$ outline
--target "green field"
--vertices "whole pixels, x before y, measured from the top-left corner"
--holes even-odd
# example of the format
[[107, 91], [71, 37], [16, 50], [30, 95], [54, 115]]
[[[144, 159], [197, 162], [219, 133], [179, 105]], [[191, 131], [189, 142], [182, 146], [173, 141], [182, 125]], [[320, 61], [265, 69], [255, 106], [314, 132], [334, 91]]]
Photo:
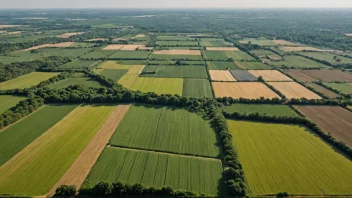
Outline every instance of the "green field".
[[27, 74], [14, 79], [12, 79], [8, 81], [0, 83], [0, 90], [20, 89], [29, 88], [33, 86], [37, 85], [41, 82], [50, 78], [58, 75], [60, 73], [50, 72], [34, 72]]
[[208, 97], [212, 98], [213, 96], [210, 83], [209, 80], [205, 79], [191, 79], [187, 78], [189, 79], [184, 79], [183, 87], [183, 91], [182, 96], [191, 97]]
[[146, 186], [154, 186], [158, 187], [169, 186], [175, 189], [182, 189], [204, 194], [209, 195], [218, 195], [218, 189], [223, 187], [218, 185], [221, 178], [222, 168], [222, 164], [220, 160], [203, 158], [188, 157], [180, 155], [172, 155], [168, 154], [116, 148], [110, 148], [105, 149], [94, 167], [88, 177], [88, 183], [92, 186], [101, 181], [106, 181], [112, 183], [118, 181], [123, 181], [131, 184], [140, 183]]
[[98, 64], [102, 61], [88, 61], [80, 60], [77, 60], [70, 62], [63, 65], [58, 68], [69, 69], [91, 69], [97, 66], [98, 66]]
[[202, 61], [202, 56], [198, 55], [172, 55], [156, 54], [152, 54], [150, 58], [150, 60], [181, 60]]
[[77, 73], [72, 77], [70, 77], [66, 79], [60, 81], [53, 84], [49, 85], [50, 88], [56, 89], [60, 89], [65, 88], [72, 85], [81, 85], [87, 87], [101, 88], [102, 86], [100, 83], [88, 77], [84, 77], [86, 76], [82, 73]]
[[257, 49], [259, 50], [252, 50], [251, 52], [257, 56], [259, 57], [263, 57], [268, 56], [272, 58], [278, 59], [282, 58], [281, 56], [269, 50], [261, 49]]
[[[181, 78], [152, 78], [136, 77], [132, 75], [128, 75], [133, 79], [130, 80], [134, 82], [128, 87], [130, 90], [139, 91], [144, 92], [142, 93], [153, 92], [159, 94], [170, 94], [174, 95], [176, 94], [180, 96], [182, 95], [183, 83], [183, 79]], [[126, 80], [129, 81], [128, 76], [127, 74], [126, 76]]]
[[176, 35], [178, 36], [158, 36], [157, 39], [159, 41], [195, 41], [195, 39], [193, 38], [181, 35]]
[[198, 46], [198, 42], [196, 41], [157, 41], [156, 44], [158, 46], [173, 46], [178, 47], [178, 46], [182, 47], [183, 46], [192, 47], [196, 47]]
[[75, 49], [67, 48], [44, 48], [40, 49], [41, 52], [39, 53], [50, 54], [50, 56], [59, 56], [72, 58], [76, 58], [82, 56], [86, 54], [90, 51], [91, 51], [91, 48], [79, 48]]
[[[333, 65], [347, 64], [352, 65], [352, 59], [343, 57], [343, 56], [336, 55], [322, 52], [299, 52], [299, 54], [301, 54], [305, 56], [312, 57], [316, 59], [326, 61], [332, 64]], [[333, 58], [336, 57], [335, 59]]]
[[[23, 195], [31, 196], [38, 195], [45, 195], [59, 180], [85, 147], [94, 135], [99, 129], [113, 110], [114, 106], [87, 105], [85, 106], [80, 106], [75, 109], [63, 119], [41, 136], [36, 139], [29, 145], [18, 153], [5, 164], [0, 167], [0, 194]], [[43, 121], [42, 115], [40, 120]], [[52, 114], [46, 117], [53, 116]]]
[[286, 67], [301, 68], [327, 68], [329, 67], [325, 65], [311, 60], [300, 56], [288, 55], [286, 56], [284, 56], [284, 60], [280, 61], [272, 61], [271, 64], [275, 66], [281, 67], [286, 66]]
[[264, 70], [271, 69], [271, 67], [270, 66], [265, 64], [261, 62], [236, 62], [234, 63], [240, 67], [240, 68], [248, 70]]
[[17, 105], [17, 103], [21, 101], [27, 99], [24, 97], [13, 96], [7, 95], [0, 95], [0, 114], [1, 114], [7, 110]]
[[6, 162], [23, 149], [27, 146], [33, 141], [44, 133], [50, 128], [64, 117], [76, 107], [76, 105], [46, 105], [37, 110], [37, 111], [22, 119], [16, 123], [1, 131], [0, 132], [0, 143], [1, 147], [0, 152], [0, 167]]
[[231, 43], [229, 43], [222, 39], [201, 39], [201, 41], [199, 42], [201, 46], [208, 47], [228, 47], [232, 46]]
[[239, 41], [242, 44], [249, 44], [250, 41], [251, 43], [251, 44], [263, 46], [274, 46], [278, 45], [278, 44], [270, 40], [263, 38], [246, 38]]
[[352, 94], [352, 83], [323, 83], [327, 86], [337, 90], [344, 94]]
[[[152, 77], [171, 78], [208, 78], [208, 73], [207, 75], [206, 67], [202, 66], [146, 66], [143, 70], [141, 76], [146, 77]], [[157, 72], [154, 74], [143, 74], [143, 72], [154, 72], [152, 71]]]
[[223, 52], [225, 51], [209, 51], [203, 50], [202, 53], [205, 60], [215, 61], [218, 60], [222, 61], [227, 60], [230, 58]]
[[276, 194], [280, 192], [287, 192], [294, 195], [352, 195], [352, 162], [329, 145], [323, 141], [316, 135], [301, 126], [278, 124], [269, 124], [228, 120], [229, 128], [233, 137], [233, 143], [238, 153], [239, 159], [243, 167], [247, 182], [253, 195], [261, 195]]
[[241, 114], [247, 113], [245, 114], [257, 113], [261, 115], [276, 116], [291, 116], [298, 117], [299, 115], [293, 110], [288, 106], [284, 105], [280, 105], [260, 104], [231, 104], [233, 105], [223, 107], [224, 111], [231, 113], [237, 112]]
[[145, 65], [146, 61], [147, 60], [118, 60], [117, 63], [123, 65]]
[[126, 69], [95, 69], [94, 72], [101, 75], [106, 77], [114, 81], [115, 82], [116, 82], [128, 72], [128, 70]]
[[240, 61], [249, 61], [256, 60], [253, 57], [242, 51], [226, 51], [224, 52], [226, 56], [233, 59], [233, 60]]
[[236, 65], [236, 64], [232, 62], [218, 61], [209, 61], [208, 63], [207, 61], [208, 70], [223, 70], [227, 69], [234, 70], [240, 70], [241, 68]]
[[133, 59], [139, 59], [143, 60], [144, 59], [148, 59], [149, 55], [150, 52], [146, 51], [118, 51], [110, 56], [109, 55], [109, 59], [118, 59], [122, 60]]
[[83, 56], [81, 56], [81, 58], [86, 59], [95, 59], [93, 60], [98, 59], [107, 58], [116, 52], [117, 51], [111, 50], [97, 50], [95, 51], [94, 51]]
[[209, 121], [206, 121], [198, 115], [183, 109], [174, 109], [166, 107], [158, 107], [150, 106], [146, 107], [142, 106], [131, 106], [129, 110], [117, 128], [110, 141], [111, 145], [160, 151], [184, 154], [190, 154], [203, 156], [216, 157], [219, 155], [219, 149], [217, 146], [217, 141], [215, 132], [211, 127]]
[[[148, 65], [176, 65], [176, 61], [172, 60], [150, 60], [152, 61], [148, 61]], [[205, 62], [203, 61], [180, 61], [180, 65], [205, 65]]]

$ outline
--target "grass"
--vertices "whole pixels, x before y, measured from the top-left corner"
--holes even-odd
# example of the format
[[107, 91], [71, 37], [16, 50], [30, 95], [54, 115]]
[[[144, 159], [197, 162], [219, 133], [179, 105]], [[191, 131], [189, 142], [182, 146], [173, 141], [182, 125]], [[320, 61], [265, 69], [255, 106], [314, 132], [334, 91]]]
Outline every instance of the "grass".
[[8, 81], [0, 83], [0, 90], [20, 89], [29, 88], [33, 86], [37, 85], [41, 82], [50, 78], [58, 75], [60, 73], [50, 72], [34, 72], [27, 74], [14, 79], [12, 79]]
[[77, 60], [70, 62], [63, 65], [58, 68], [71, 69], [91, 69], [97, 66], [100, 62], [101, 61], [88, 61], [80, 60]]
[[53, 84], [49, 85], [50, 88], [56, 89], [60, 89], [65, 88], [72, 85], [81, 85], [87, 87], [101, 88], [102, 86], [100, 83], [88, 77], [85, 77], [85, 75], [81, 73], [76, 73], [74, 76], [60, 81]]
[[196, 41], [157, 41], [156, 44], [158, 46], [189, 46], [193, 47], [192, 46], [196, 47], [198, 46], [198, 42]]
[[263, 46], [274, 46], [278, 45], [278, 44], [272, 41], [265, 38], [246, 38], [239, 41], [242, 44], [249, 44], [250, 41], [251, 43], [251, 44]]
[[165, 107], [147, 106], [149, 107], [139, 106], [131, 106], [129, 110], [117, 128], [110, 141], [110, 144], [119, 146], [161, 151], [184, 154], [190, 154], [203, 156], [216, 157], [219, 155], [219, 149], [217, 146], [217, 141], [215, 132], [211, 127], [209, 121], [206, 121], [196, 114], [188, 112], [187, 110], [181, 109], [173, 109]]
[[209, 51], [203, 50], [202, 53], [205, 60], [214, 61], [218, 60], [222, 61], [227, 60], [230, 58], [222, 51]]
[[95, 69], [94, 72], [101, 75], [106, 77], [114, 81], [115, 82], [116, 82], [124, 76], [129, 70], [125, 69]]
[[240, 68], [248, 70], [264, 70], [271, 69], [271, 67], [270, 66], [265, 64], [261, 62], [236, 62], [234, 63], [240, 67]]
[[209, 61], [211, 62], [207, 62], [208, 70], [224, 70], [228, 68], [232, 70], [240, 70], [241, 68], [236, 65], [236, 64], [232, 62], [218, 61]]
[[[305, 56], [312, 57], [316, 59], [326, 61], [332, 64], [333, 65], [347, 64], [352, 65], [352, 59], [343, 57], [343, 56], [336, 55], [322, 52], [299, 52], [299, 54], [301, 54]], [[336, 59], [333, 58], [336, 57]], [[341, 61], [336, 61], [339, 60]]]
[[146, 186], [154, 186], [158, 187], [169, 186], [175, 189], [183, 189], [214, 196], [218, 194], [219, 182], [222, 172], [222, 164], [220, 160], [201, 158], [188, 157], [177, 155], [172, 155], [161, 153], [157, 153], [117, 148], [106, 148], [103, 152], [98, 161], [92, 170], [88, 177], [88, 183], [93, 186], [94, 185], [101, 181], [106, 181], [112, 183], [118, 181], [123, 181], [133, 184], [140, 183]]
[[224, 106], [223, 109], [224, 110], [230, 113], [238, 112], [238, 113], [242, 114], [247, 113], [245, 114], [257, 113], [261, 115], [278, 116], [288, 116], [299, 117], [299, 115], [293, 110], [288, 106], [284, 105], [280, 105], [260, 104], [233, 104], [229, 106]]
[[191, 97], [207, 97], [212, 98], [213, 96], [210, 83], [209, 80], [205, 79], [184, 79], [183, 87], [183, 91], [182, 96]]
[[[202, 66], [146, 66], [143, 71], [141, 75], [141, 76], [146, 77], [152, 77], [171, 78], [208, 78], [208, 73], [207, 75], [206, 67]], [[143, 72], [153, 72], [154, 70], [155, 74], [143, 74]]]
[[257, 50], [252, 50], [251, 52], [254, 54], [259, 57], [268, 56], [272, 58], [278, 59], [282, 58], [282, 57], [275, 53], [269, 50], [259, 49]]
[[98, 59], [107, 58], [116, 52], [117, 51], [111, 50], [98, 50], [94, 51], [83, 56], [80, 58], [89, 59], [95, 59], [93, 60]]
[[[151, 60], [153, 61], [148, 61], [148, 65], [176, 65], [176, 62], [178, 61], [168, 60]], [[205, 62], [203, 61], [180, 61], [181, 64], [179, 65], [205, 65]]]
[[158, 36], [157, 39], [159, 41], [195, 41], [195, 39], [193, 38], [188, 37], [184, 36], [180, 36], [182, 35], [178, 36]]
[[253, 195], [261, 195], [276, 194], [279, 192], [287, 192], [291, 195], [341, 195], [352, 194], [351, 184], [352, 182], [352, 162], [329, 145], [323, 141], [316, 135], [310, 132], [304, 127], [292, 125], [256, 123], [252, 122], [235, 121], [229, 120], [228, 123], [239, 158], [244, 170], [249, 187]]
[[211, 47], [228, 47], [232, 46], [231, 44], [227, 42], [222, 39], [216, 40], [207, 40], [201, 39], [203, 40], [199, 42], [200, 44], [200, 46]]
[[249, 61], [256, 60], [253, 57], [242, 51], [225, 51], [224, 53], [230, 58], [234, 59], [232, 60], [243, 61]]
[[128, 88], [132, 90], [139, 91], [144, 92], [142, 93], [153, 92], [159, 94], [170, 94], [174, 95], [176, 94], [181, 96], [182, 95], [183, 83], [183, 79], [179, 78], [148, 78], [138, 77], [138, 75], [132, 75], [134, 74], [130, 75], [126, 75], [117, 83], [119, 83]]
[[24, 97], [13, 96], [7, 95], [0, 95], [0, 114], [1, 114], [7, 110], [17, 105], [17, 103], [21, 101], [27, 99]]
[[91, 49], [92, 48], [79, 48], [75, 49], [65, 48], [44, 48], [40, 49], [41, 52], [39, 53], [46, 53], [51, 55], [52, 56], [59, 56], [72, 58], [76, 58], [88, 53]]
[[337, 90], [344, 94], [352, 94], [352, 83], [323, 83], [327, 86]]
[[0, 194], [25, 195], [31, 196], [38, 195], [43, 195], [47, 193], [62, 176], [74, 161], [90, 140], [102, 125], [113, 110], [115, 106], [92, 106], [88, 105], [78, 107], [69, 114], [43, 135], [38, 138], [4, 165], [0, 167], [0, 175], [3, 175], [0, 179]]
[[149, 55], [150, 52], [146, 51], [117, 51], [117, 52], [113, 54], [108, 58], [113, 59], [119, 59], [123, 60], [130, 59], [148, 59]]
[[35, 112], [24, 118], [0, 132], [0, 143], [1, 147], [0, 154], [0, 167], [6, 162], [27, 146], [36, 139], [44, 133], [50, 128], [64, 117], [76, 107], [76, 105], [47, 105], [42, 107]]
[[150, 60], [180, 60], [203, 61], [202, 56], [198, 55], [173, 55], [157, 54], [152, 54], [150, 58]]
[[124, 65], [145, 65], [146, 61], [144, 60], [120, 60], [116, 62], [119, 64]]
[[300, 56], [288, 55], [286, 56], [284, 56], [284, 60], [283, 61], [271, 62], [271, 64], [276, 66], [279, 67], [284, 67], [284, 66], [292, 68], [327, 68], [329, 67], [325, 65], [314, 61]]

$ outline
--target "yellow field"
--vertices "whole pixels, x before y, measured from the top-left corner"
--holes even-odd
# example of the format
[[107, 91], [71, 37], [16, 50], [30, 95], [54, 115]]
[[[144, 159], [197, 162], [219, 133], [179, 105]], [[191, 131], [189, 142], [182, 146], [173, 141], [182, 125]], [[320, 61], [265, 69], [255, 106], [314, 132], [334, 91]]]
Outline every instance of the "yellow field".
[[32, 86], [38, 85], [41, 82], [50, 78], [58, 75], [60, 73], [52, 72], [33, 72], [28, 74], [27, 74], [11, 80], [4, 82], [0, 83], [0, 90], [20, 89], [29, 88]]
[[228, 70], [209, 70], [209, 73], [212, 81], [225, 81], [229, 82], [233, 81], [231, 82], [237, 81]]
[[303, 86], [295, 82], [268, 82], [268, 84], [273, 86], [273, 87], [279, 91], [289, 99], [296, 98], [317, 99], [321, 99], [321, 97], [313, 92], [309, 90]]
[[276, 70], [249, 70], [250, 73], [256, 77], [262, 76], [265, 81], [293, 81], [293, 80], [280, 72]]
[[183, 86], [183, 79], [181, 78], [149, 78], [137, 77], [129, 87], [129, 89], [137, 91], [138, 90], [145, 93], [150, 92], [154, 92], [158, 94], [177, 94], [181, 96], [182, 96]]

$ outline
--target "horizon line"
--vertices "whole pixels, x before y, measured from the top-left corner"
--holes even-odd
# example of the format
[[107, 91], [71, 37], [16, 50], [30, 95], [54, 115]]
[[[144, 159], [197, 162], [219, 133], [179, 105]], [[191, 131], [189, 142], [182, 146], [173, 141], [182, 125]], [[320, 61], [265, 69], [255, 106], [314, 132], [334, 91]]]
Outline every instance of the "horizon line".
[[215, 7], [217, 8], [211, 7], [145, 7], [147, 8], [139, 7], [117, 7], [113, 8], [105, 7], [95, 7], [97, 8], [91, 7], [66, 7], [56, 8], [52, 7], [24, 8], [0, 8], [0, 10], [24, 10], [45, 9], [58, 10], [63, 9], [99, 9], [112, 10], [116, 9], [127, 10], [127, 9], [131, 10], [135, 9], [140, 10], [146, 10], [150, 9], [157, 10], [161, 10], [180, 9], [184, 9], [188, 10], [193, 9], [206, 9], [215, 10], [219, 9], [228, 10], [251, 9], [352, 9], [352, 5], [351, 7], [229, 7]]

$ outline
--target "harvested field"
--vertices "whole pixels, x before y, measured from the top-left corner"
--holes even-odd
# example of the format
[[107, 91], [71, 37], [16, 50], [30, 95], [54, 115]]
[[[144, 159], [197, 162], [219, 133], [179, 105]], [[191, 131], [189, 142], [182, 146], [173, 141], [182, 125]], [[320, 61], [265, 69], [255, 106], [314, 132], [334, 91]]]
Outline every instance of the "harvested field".
[[232, 70], [230, 71], [231, 73], [237, 81], [257, 81], [257, 77], [253, 76], [251, 73], [246, 70]]
[[85, 33], [86, 32], [75, 32], [71, 33], [67, 33], [60, 35], [59, 35], [56, 37], [63, 38], [68, 38], [72, 36], [79, 35], [81, 35]]
[[280, 72], [276, 70], [249, 70], [250, 73], [257, 78], [261, 76], [266, 81], [293, 81], [292, 79], [286, 76]]
[[224, 106], [222, 109], [227, 112], [232, 113], [236, 112], [242, 114], [248, 114], [257, 113], [261, 115], [278, 116], [300, 117], [299, 116], [293, 109], [286, 105], [281, 105], [261, 104], [241, 104], [237, 103], [228, 106]]
[[114, 109], [114, 106], [102, 106], [98, 105], [94, 106], [87, 105], [78, 107], [71, 112], [63, 119], [39, 137], [9, 160], [4, 165], [0, 167], [0, 194], [22, 195], [33, 196], [46, 194], [59, 180], [76, 159], [105, 121]]
[[296, 46], [301, 44], [299, 44], [293, 43], [285, 40], [271, 40], [274, 42], [280, 45], [291, 46]]
[[3, 28], [8, 28], [17, 27], [24, 26], [22, 25], [0, 25], [0, 29]]
[[155, 152], [132, 149], [107, 147], [103, 152], [97, 163], [92, 170], [88, 178], [89, 185], [94, 185], [101, 181], [106, 181], [110, 183], [118, 181], [123, 181], [132, 184], [139, 183], [148, 186], [162, 187], [169, 186], [176, 190], [177, 189], [183, 189], [207, 195], [217, 196], [223, 187], [221, 183], [219, 184], [222, 172], [222, 164], [220, 160], [207, 158], [203, 158]]
[[235, 47], [206, 47], [206, 50], [211, 51], [239, 51], [239, 49]]
[[273, 87], [279, 91], [289, 99], [296, 98], [317, 99], [321, 99], [321, 97], [313, 92], [309, 90], [303, 86], [295, 82], [268, 82], [268, 84], [273, 86]]
[[293, 106], [298, 110], [305, 115], [311, 120], [317, 124], [325, 133], [329, 133], [335, 138], [339, 141], [343, 142], [351, 147], [352, 145], [352, 112], [338, 106]]
[[109, 45], [102, 49], [103, 50], [119, 50], [126, 45], [120, 44], [111, 44], [113, 45]]
[[144, 45], [136, 45], [131, 44], [123, 46], [120, 50], [123, 50], [132, 51], [130, 50], [134, 51], [138, 48], [143, 47], [147, 47]]
[[212, 98], [213, 96], [210, 83], [209, 80], [205, 79], [193, 79], [187, 78], [185, 79], [184, 80], [183, 87], [183, 91], [182, 96], [189, 97], [207, 97]]
[[236, 99], [240, 98], [253, 99], [261, 98], [261, 97], [273, 99], [271, 98], [281, 98], [278, 95], [262, 83], [258, 82], [212, 82], [213, 90], [214, 88], [215, 97], [219, 98], [224, 97], [231, 97]]
[[352, 83], [325, 83], [323, 84], [334, 89], [335, 90], [336, 90], [342, 93], [343, 94], [352, 94]]
[[210, 61], [212, 62], [207, 62], [208, 69], [211, 70], [228, 70], [226, 69], [236, 70], [236, 69], [240, 70], [241, 68], [236, 65], [236, 64], [232, 62], [218, 61]]
[[27, 99], [24, 97], [17, 96], [5, 95], [0, 95], [0, 114], [1, 114], [7, 110], [17, 105], [17, 103], [21, 101]]
[[132, 90], [139, 91], [144, 92], [142, 93], [153, 92], [159, 94], [176, 94], [181, 96], [182, 95], [183, 83], [183, 79], [181, 78], [145, 78], [132, 75], [131, 75], [126, 78], [124, 79], [125, 78], [120, 79], [119, 84], [121, 80], [123, 83], [122, 85], [126, 84], [131, 83], [128, 88]]
[[248, 54], [242, 51], [224, 51], [225, 55], [229, 58], [231, 58], [236, 61], [250, 61], [254, 60], [254, 58]]
[[58, 75], [60, 73], [52, 72], [33, 72], [28, 74], [27, 74], [14, 79], [13, 79], [0, 83], [0, 90], [20, 89], [29, 88], [32, 86], [38, 85], [41, 82], [50, 78]]
[[[345, 36], [352, 37], [352, 33], [349, 33], [344, 35], [347, 35]], [[0, 26], [0, 28], [1, 28], [1, 27]]]
[[334, 82], [341, 81], [348, 82], [352, 82], [352, 74], [347, 73], [343, 72], [340, 70], [303, 70], [304, 73], [313, 77], [323, 82]]
[[43, 134], [50, 128], [58, 122], [63, 118], [70, 112], [78, 106], [75, 105], [45, 105], [31, 114], [17, 122], [0, 131], [0, 143], [1, 147], [0, 156], [0, 167], [4, 164], [19, 152], [28, 146], [32, 142]]
[[37, 46], [36, 46], [22, 50], [18, 51], [20, 52], [25, 51], [29, 51], [42, 48], [62, 48], [71, 47], [69, 46], [76, 44], [73, 42], [66, 42], [62, 43], [50, 44], [45, 44]]
[[280, 49], [286, 52], [293, 52], [308, 51], [330, 51], [328, 50], [324, 50], [312, 47], [280, 47]]
[[314, 83], [306, 83], [306, 85], [312, 88], [318, 92], [321, 93], [327, 97], [332, 99], [335, 98], [339, 97], [339, 95], [334, 92], [319, 85]]
[[129, 110], [117, 128], [114, 134], [110, 140], [110, 145], [125, 147], [168, 152], [172, 153], [187, 154], [202, 156], [215, 157], [219, 156], [219, 148], [217, 145], [216, 133], [211, 127], [210, 122], [195, 114], [183, 109], [155, 106], [139, 106], [133, 105]]
[[304, 70], [295, 70], [291, 69], [293, 70], [283, 70], [283, 72], [289, 75], [293, 78], [297, 80], [297, 81], [306, 82], [313, 82], [320, 81], [316, 79], [309, 75], [304, 72]]
[[236, 149], [238, 156], [243, 168], [249, 188], [253, 196], [268, 195], [274, 195], [280, 192], [289, 192], [290, 195], [295, 195], [305, 197], [308, 195], [312, 196], [345, 195], [352, 195], [352, 190], [349, 185], [352, 183], [352, 162], [318, 137], [318, 136], [304, 127], [295, 125], [273, 124], [250, 122], [228, 120], [229, 130], [233, 137], [233, 144]]
[[157, 54], [161, 55], [159, 54], [166, 55], [201, 55], [201, 54], [200, 50], [159, 50], [161, 51], [156, 51], [152, 54]]
[[228, 70], [209, 70], [209, 73], [212, 81], [222, 81], [233, 82], [237, 80], [231, 75], [231, 74]]
[[[139, 76], [144, 77], [151, 77], [170, 78], [200, 78], [207, 79], [208, 77], [207, 71], [205, 66], [149, 66], [149, 65], [144, 68], [142, 74]], [[156, 73], [151, 73], [151, 72], [155, 72]]]
[[71, 166], [51, 190], [46, 195], [54, 195], [57, 188], [62, 185], [75, 185], [79, 190], [90, 171], [98, 159], [103, 150], [119, 124], [122, 119], [129, 109], [130, 105], [118, 105], [110, 115], [102, 126], [99, 130], [93, 137], [75, 161]]
[[239, 67], [243, 69], [250, 69], [254, 70], [258, 69], [260, 70], [265, 69], [263, 70], [267, 69], [271, 69], [271, 67], [270, 66], [265, 64], [261, 62], [243, 62], [235, 61], [235, 64]]

